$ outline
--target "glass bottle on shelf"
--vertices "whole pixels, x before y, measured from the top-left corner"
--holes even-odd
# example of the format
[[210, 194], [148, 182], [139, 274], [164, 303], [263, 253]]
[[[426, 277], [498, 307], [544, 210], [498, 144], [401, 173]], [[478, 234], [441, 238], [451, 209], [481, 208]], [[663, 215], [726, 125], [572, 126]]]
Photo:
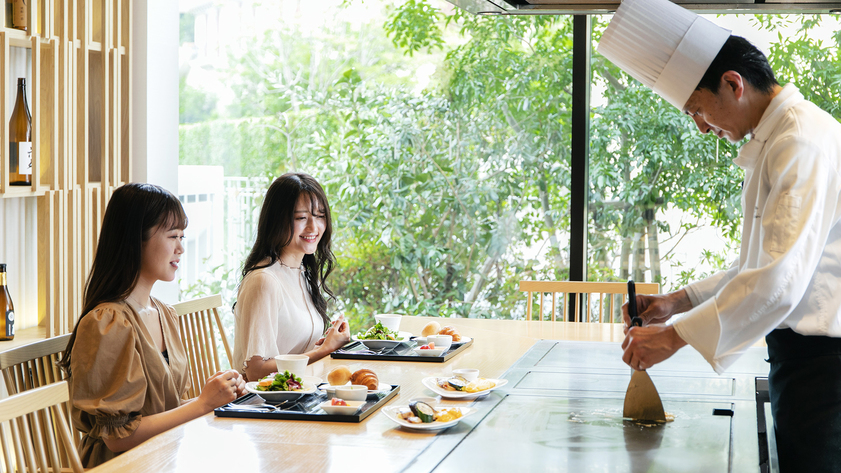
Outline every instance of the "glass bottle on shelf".
[[9, 168], [10, 172], [9, 181], [11, 186], [28, 186], [32, 184], [32, 153], [31, 130], [31, 118], [26, 96], [26, 78], [19, 78], [18, 82], [16, 102], [9, 123]]
[[12, 22], [11, 26], [16, 29], [27, 31], [27, 20], [28, 10], [26, 0], [12, 0], [12, 14], [11, 16]]
[[15, 318], [13, 302], [6, 286], [6, 264], [0, 264], [0, 312], [2, 312], [2, 317], [0, 320], [0, 341], [11, 340], [14, 338], [14, 322]]

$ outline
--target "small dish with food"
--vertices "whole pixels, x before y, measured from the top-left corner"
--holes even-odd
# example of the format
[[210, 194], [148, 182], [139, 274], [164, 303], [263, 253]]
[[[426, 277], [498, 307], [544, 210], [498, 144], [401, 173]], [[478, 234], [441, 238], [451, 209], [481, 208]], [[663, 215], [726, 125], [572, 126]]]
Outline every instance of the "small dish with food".
[[485, 395], [495, 389], [502, 387], [509, 382], [505, 379], [496, 379], [478, 378], [472, 381], [468, 381], [464, 378], [460, 376], [454, 376], [450, 377], [427, 377], [422, 380], [423, 385], [442, 397], [454, 399], [476, 397]]
[[431, 343], [429, 344], [420, 346], [413, 349], [414, 353], [419, 356], [430, 357], [442, 356], [446, 352], [448, 348], [440, 348], [435, 346], [435, 345]]
[[295, 400], [306, 394], [313, 394], [316, 390], [316, 386], [308, 380], [303, 380], [299, 377], [287, 371], [283, 373], [273, 373], [258, 381], [246, 383], [246, 390], [259, 396], [268, 401], [284, 401]]
[[475, 413], [477, 409], [470, 407], [452, 407], [438, 406], [419, 400], [414, 400], [407, 406], [392, 406], [384, 408], [383, 411], [387, 417], [402, 427], [417, 430], [440, 430], [454, 426], [463, 418]]
[[359, 401], [345, 400], [338, 398], [334, 398], [320, 404], [319, 407], [328, 414], [333, 415], [352, 415], [359, 411], [359, 410], [365, 403], [365, 401]]

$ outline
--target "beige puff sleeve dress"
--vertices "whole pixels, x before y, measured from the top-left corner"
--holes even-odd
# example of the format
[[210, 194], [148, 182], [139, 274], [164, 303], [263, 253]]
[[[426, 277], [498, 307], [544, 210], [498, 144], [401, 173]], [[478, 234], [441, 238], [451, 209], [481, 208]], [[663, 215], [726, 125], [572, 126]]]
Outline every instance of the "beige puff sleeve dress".
[[142, 417], [160, 413], [178, 407], [186, 397], [189, 380], [187, 355], [179, 334], [177, 316], [173, 308], [153, 298], [153, 302], [159, 311], [162, 331], [169, 360], [169, 364], [153, 342], [145, 324], [127, 303], [103, 303], [84, 316], [79, 324], [71, 356], [70, 396], [72, 403], [72, 423], [84, 434], [79, 449], [82, 464], [89, 469], [119, 455], [106, 447], [104, 439], [119, 439], [128, 437], [139, 427]]
[[286, 267], [277, 262], [268, 267], [252, 271], [245, 277], [240, 285], [234, 313], [235, 317], [235, 330], [233, 368], [243, 371], [243, 362], [256, 355], [268, 359], [280, 354], [300, 354], [313, 350], [324, 332], [324, 321], [314, 306], [308, 290], [308, 284], [301, 269]]

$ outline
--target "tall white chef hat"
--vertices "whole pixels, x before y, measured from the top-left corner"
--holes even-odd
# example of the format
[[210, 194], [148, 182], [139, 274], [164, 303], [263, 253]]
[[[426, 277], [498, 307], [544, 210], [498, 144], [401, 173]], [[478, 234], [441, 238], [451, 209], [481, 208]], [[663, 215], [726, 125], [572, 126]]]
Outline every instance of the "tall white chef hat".
[[623, 0], [599, 43], [598, 51], [616, 65], [679, 109], [683, 107], [723, 45], [730, 35], [729, 31], [667, 0]]

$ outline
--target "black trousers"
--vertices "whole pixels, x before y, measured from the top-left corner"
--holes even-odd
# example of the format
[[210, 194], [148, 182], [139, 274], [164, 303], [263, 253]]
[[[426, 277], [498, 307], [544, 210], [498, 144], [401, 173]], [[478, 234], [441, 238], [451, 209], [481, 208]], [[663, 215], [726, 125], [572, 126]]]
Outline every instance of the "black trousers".
[[769, 392], [774, 421], [779, 462], [782, 473], [801, 472], [841, 472], [841, 339], [821, 336], [803, 336], [789, 329], [778, 329], [766, 336], [770, 361]]

